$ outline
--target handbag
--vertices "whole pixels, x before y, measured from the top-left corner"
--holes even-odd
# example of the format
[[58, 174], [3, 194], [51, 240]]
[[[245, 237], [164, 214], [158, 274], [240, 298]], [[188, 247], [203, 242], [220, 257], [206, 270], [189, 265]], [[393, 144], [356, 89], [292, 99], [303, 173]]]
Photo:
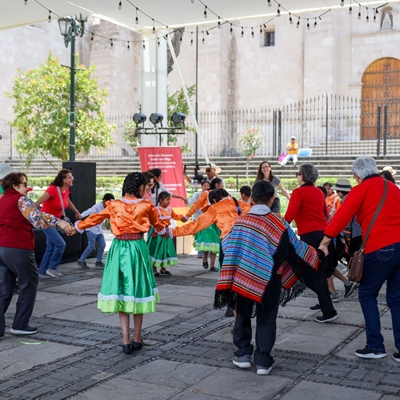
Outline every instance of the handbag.
[[384, 179], [384, 191], [378, 207], [375, 212], [373, 217], [369, 225], [361, 246], [359, 250], [354, 252], [354, 256], [350, 259], [348, 267], [348, 279], [353, 282], [357, 283], [361, 281], [363, 273], [364, 257], [365, 257], [364, 252], [369, 235], [373, 225], [377, 218], [383, 205], [386, 198], [388, 184], [386, 179]]
[[286, 153], [282, 153], [278, 158], [279, 163], [280, 162], [285, 158], [287, 154]]
[[[61, 219], [68, 223], [72, 226], [74, 226], [69, 218], [66, 216], [65, 211], [64, 205], [62, 199], [61, 191], [59, 187], [57, 185], [57, 189], [59, 196], [62, 209], [62, 214], [60, 219]], [[56, 228], [59, 233], [64, 235], [68, 235], [67, 234], [64, 229], [63, 229], [57, 225]]]

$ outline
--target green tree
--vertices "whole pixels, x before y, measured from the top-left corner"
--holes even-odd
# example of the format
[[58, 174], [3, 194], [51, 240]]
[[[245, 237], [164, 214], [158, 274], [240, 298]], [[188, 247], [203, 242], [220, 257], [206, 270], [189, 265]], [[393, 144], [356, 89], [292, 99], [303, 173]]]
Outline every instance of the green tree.
[[[167, 103], [168, 115], [168, 124], [171, 128], [174, 126], [170, 120], [171, 117], [174, 112], [179, 112], [188, 115], [190, 110], [188, 105], [182, 88], [171, 94], [168, 93]], [[167, 145], [176, 145], [178, 139], [177, 135], [172, 134], [168, 134], [167, 141]], [[189, 98], [192, 98], [196, 93], [196, 84], [191, 86], [187, 88]], [[182, 152], [191, 152], [187, 144], [182, 147]], [[186, 126], [184, 131], [191, 132], [195, 132], [195, 129]]]
[[[10, 124], [18, 130], [15, 143], [16, 149], [25, 158], [28, 166], [35, 155], [41, 155], [51, 164], [47, 157], [51, 156], [61, 160], [67, 160], [69, 155], [69, 114], [70, 92], [70, 70], [60, 65], [59, 60], [50, 53], [45, 62], [36, 69], [25, 73], [20, 69], [14, 80], [14, 88], [12, 93], [6, 94], [15, 100], [14, 110], [15, 118]], [[116, 127], [106, 123], [102, 107], [106, 103], [107, 91], [98, 87], [97, 80], [90, 77], [94, 70], [94, 66], [87, 68], [80, 64], [75, 76], [76, 80], [75, 113], [75, 153], [88, 152], [92, 146], [104, 148], [113, 143], [111, 133]], [[76, 65], [78, 65], [78, 55], [76, 55]]]

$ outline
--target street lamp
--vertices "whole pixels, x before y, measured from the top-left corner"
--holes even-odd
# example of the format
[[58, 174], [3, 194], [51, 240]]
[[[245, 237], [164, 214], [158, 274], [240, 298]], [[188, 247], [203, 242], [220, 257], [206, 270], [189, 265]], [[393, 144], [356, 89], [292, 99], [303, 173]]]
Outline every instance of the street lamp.
[[58, 19], [59, 26], [61, 34], [64, 38], [65, 46], [68, 47], [68, 44], [71, 43], [71, 55], [70, 76], [70, 111], [69, 115], [70, 129], [70, 142], [69, 161], [75, 161], [75, 75], [76, 71], [75, 62], [75, 39], [77, 36], [82, 37], [84, 33], [84, 26], [87, 21], [87, 17], [80, 13], [79, 16], [74, 16]]

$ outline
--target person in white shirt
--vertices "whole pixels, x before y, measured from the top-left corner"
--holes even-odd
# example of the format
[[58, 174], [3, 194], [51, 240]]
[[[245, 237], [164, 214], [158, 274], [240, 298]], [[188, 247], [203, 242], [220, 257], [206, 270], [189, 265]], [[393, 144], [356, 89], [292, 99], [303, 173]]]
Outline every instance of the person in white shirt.
[[[86, 229], [88, 240], [88, 245], [80, 257], [77, 263], [80, 267], [84, 268], [88, 268], [86, 261], [87, 257], [91, 254], [95, 247], [96, 241], [98, 244], [95, 267], [104, 267], [104, 263], [102, 261], [104, 250], [106, 245], [105, 240], [103, 233], [102, 224], [99, 224], [91, 228]], [[115, 199], [113, 195], [107, 192], [103, 197], [102, 201], [97, 203], [93, 206], [85, 211], [81, 213], [82, 218], [86, 217], [94, 213], [102, 212], [106, 206], [106, 202], [110, 201]]]

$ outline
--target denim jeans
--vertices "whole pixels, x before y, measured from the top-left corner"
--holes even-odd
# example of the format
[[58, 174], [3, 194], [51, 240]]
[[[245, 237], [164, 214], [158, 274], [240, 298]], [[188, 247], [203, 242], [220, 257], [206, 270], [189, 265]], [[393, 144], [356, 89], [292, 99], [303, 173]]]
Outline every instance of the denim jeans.
[[46, 236], [46, 250], [41, 261], [39, 269], [39, 274], [42, 275], [49, 269], [57, 270], [63, 255], [66, 245], [65, 241], [62, 237], [58, 232], [56, 228], [48, 228], [43, 230]]
[[106, 246], [105, 239], [103, 234], [95, 234], [89, 231], [87, 231], [88, 242], [88, 246], [87, 247], [84, 251], [79, 259], [80, 262], [84, 262], [94, 249], [95, 248], [95, 244], [96, 240], [98, 244], [98, 249], [96, 258], [96, 262], [101, 262], [102, 260], [104, 250]]
[[387, 281], [386, 301], [391, 313], [394, 338], [396, 348], [400, 352], [400, 243], [396, 243], [385, 247], [365, 255], [363, 275], [359, 287], [359, 299], [364, 317], [367, 341], [366, 345], [370, 349], [376, 351], [385, 352], [384, 339], [381, 333], [381, 328], [379, 311], [377, 303], [377, 297], [384, 282]]

